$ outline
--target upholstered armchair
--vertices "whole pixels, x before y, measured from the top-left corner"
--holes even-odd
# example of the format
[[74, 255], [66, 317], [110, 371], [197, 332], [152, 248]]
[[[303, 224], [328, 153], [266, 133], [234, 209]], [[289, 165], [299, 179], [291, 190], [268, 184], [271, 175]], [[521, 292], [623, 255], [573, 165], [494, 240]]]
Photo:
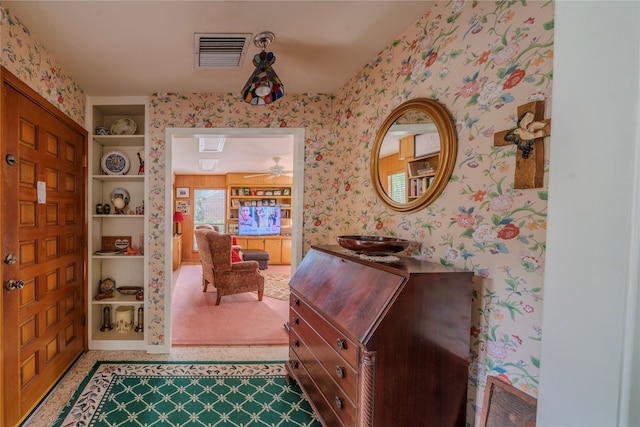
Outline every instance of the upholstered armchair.
[[[195, 230], [203, 229], [212, 230], [217, 231], [215, 232], [220, 232], [219, 226], [215, 225], [207, 224], [200, 224], [195, 226]], [[232, 244], [232, 247], [241, 258], [242, 254], [242, 245]]]
[[195, 232], [201, 261], [203, 266], [203, 292], [207, 290], [208, 283], [216, 287], [217, 293], [216, 305], [220, 304], [222, 296], [254, 291], [258, 291], [258, 300], [262, 302], [264, 287], [264, 277], [260, 274], [257, 261], [231, 262], [232, 239], [230, 235], [220, 234], [211, 230], [196, 230]]
[[219, 227], [215, 225], [207, 224], [199, 224], [195, 226], [195, 230], [203, 229], [210, 230], [214, 230], [218, 232], [219, 232]]

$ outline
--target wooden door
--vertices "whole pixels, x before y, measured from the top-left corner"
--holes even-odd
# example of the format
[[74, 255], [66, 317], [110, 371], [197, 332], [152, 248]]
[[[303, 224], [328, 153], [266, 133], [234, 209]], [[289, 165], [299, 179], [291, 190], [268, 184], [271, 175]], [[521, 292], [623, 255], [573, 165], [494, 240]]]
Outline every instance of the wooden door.
[[14, 426], [26, 417], [84, 350], [86, 345], [85, 312], [85, 203], [85, 169], [82, 164], [86, 151], [86, 131], [61, 113], [7, 71], [2, 69], [1, 129], [2, 153], [1, 225], [2, 255], [2, 377], [3, 426]]

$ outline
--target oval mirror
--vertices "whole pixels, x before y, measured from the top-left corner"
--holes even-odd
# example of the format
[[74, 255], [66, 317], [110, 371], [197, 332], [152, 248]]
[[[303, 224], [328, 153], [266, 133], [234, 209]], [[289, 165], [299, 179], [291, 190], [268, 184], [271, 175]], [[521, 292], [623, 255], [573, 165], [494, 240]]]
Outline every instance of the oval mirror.
[[455, 126], [446, 109], [434, 99], [414, 99], [405, 102], [392, 111], [382, 124], [374, 142], [371, 158], [371, 176], [375, 191], [382, 201], [393, 210], [408, 213], [417, 211], [431, 204], [442, 192], [446, 186], [454, 168], [457, 151], [457, 136]]

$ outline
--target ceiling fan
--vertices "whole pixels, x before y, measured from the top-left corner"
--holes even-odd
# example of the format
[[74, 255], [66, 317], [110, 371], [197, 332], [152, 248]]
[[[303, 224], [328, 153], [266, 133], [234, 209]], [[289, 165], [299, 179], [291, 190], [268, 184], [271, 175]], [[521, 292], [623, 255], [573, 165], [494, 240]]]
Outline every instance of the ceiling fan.
[[284, 166], [278, 164], [282, 157], [273, 157], [275, 164], [269, 168], [268, 172], [261, 173], [252, 175], [244, 176], [244, 178], [249, 178], [263, 176], [270, 176], [266, 179], [269, 179], [289, 174], [290, 174], [294, 171], [289, 170], [285, 170]]

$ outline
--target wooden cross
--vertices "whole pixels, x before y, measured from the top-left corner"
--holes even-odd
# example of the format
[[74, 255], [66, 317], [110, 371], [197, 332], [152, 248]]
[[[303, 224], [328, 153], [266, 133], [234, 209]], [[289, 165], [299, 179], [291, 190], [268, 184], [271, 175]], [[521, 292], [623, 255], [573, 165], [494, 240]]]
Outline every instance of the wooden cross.
[[544, 147], [543, 138], [550, 135], [551, 119], [544, 119], [544, 101], [535, 101], [517, 107], [518, 127], [512, 129], [494, 133], [494, 146], [504, 146], [514, 143], [519, 146], [516, 155], [516, 166], [514, 182], [514, 188], [518, 189], [539, 188], [543, 186], [544, 164]]

